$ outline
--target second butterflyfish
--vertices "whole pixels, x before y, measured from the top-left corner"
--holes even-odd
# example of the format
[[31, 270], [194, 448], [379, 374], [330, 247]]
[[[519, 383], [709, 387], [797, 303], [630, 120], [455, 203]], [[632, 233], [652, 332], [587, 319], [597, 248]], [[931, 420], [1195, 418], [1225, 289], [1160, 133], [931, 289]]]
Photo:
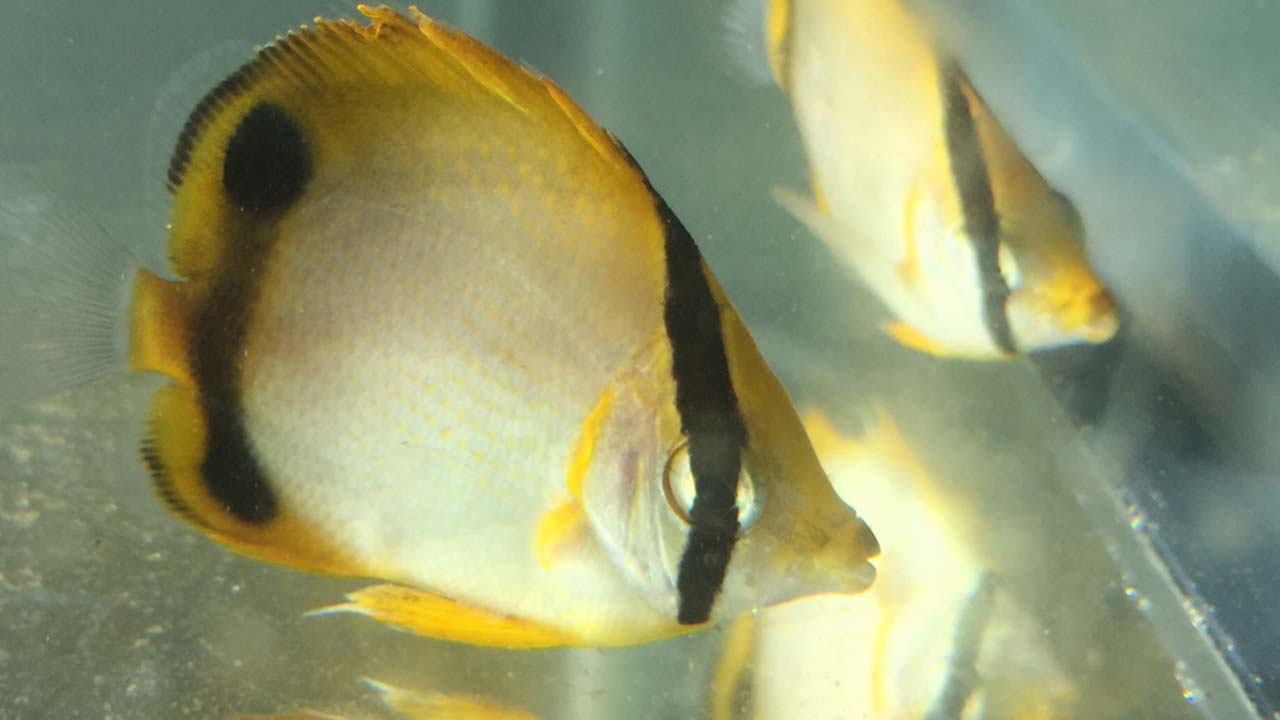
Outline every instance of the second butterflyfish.
[[[627, 645], [687, 632], [726, 617], [815, 592], [862, 592], [872, 581], [877, 542], [868, 526], [831, 488], [794, 409], [686, 230], [626, 150], [559, 89], [477, 42], [422, 15], [360, 7], [369, 22], [321, 20], [277, 40], [209, 93], [189, 117], [171, 161], [170, 281], [81, 240], [59, 243], [57, 223], [18, 240], [55, 257], [60, 247], [79, 253], [38, 308], [39, 329], [23, 325], [4, 368], [56, 376], [55, 384], [75, 384], [119, 367], [168, 377], [154, 403], [143, 447], [159, 496], [184, 521], [241, 554], [305, 570], [384, 580], [336, 606], [437, 638], [501, 647]], [[112, 325], [117, 289], [129, 297], [127, 319]], [[128, 340], [112, 355], [115, 328]]]
[[902, 345], [939, 356], [989, 360], [1074, 344], [1106, 342], [1119, 330], [1117, 303], [1092, 268], [1084, 249], [1084, 226], [1072, 202], [1046, 182], [973, 87], [962, 68], [903, 0], [739, 0], [738, 13], [729, 17], [739, 36], [753, 35], [740, 25], [757, 23], [767, 50], [768, 70], [790, 100], [811, 169], [813, 198], [780, 189], [776, 198], [830, 248], [883, 303], [891, 316], [882, 327]]

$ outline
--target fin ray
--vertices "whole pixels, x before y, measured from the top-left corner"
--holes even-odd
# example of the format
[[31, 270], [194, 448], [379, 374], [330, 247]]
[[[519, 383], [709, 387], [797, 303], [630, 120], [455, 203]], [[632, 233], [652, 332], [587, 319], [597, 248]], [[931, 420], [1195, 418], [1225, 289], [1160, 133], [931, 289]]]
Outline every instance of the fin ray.
[[[228, 211], [217, 188], [227, 142], [248, 110], [258, 103], [280, 104], [295, 112], [338, 112], [328, 98], [341, 88], [374, 92], [405, 85], [475, 104], [504, 107], [536, 118], [558, 132], [572, 131], [584, 138], [613, 173], [640, 174], [616, 139], [597, 126], [562, 90], [460, 32], [445, 28], [415, 10], [411, 20], [388, 7], [360, 5], [359, 10], [369, 21], [366, 25], [354, 20], [317, 20], [314, 27], [300, 27], [267, 46], [202, 99], [188, 118], [170, 161], [169, 181], [175, 195], [170, 253], [175, 273], [187, 279], [212, 272], [232, 251], [215, 239], [235, 236], [236, 213]], [[325, 146], [337, 154], [359, 150], [339, 149], [332, 142]]]
[[766, 86], [775, 84], [778, 79], [772, 66], [767, 45], [766, 27], [767, 21], [766, 13], [769, 0], [732, 0], [727, 6], [721, 18], [722, 39], [731, 64], [740, 76], [751, 85]]
[[104, 230], [71, 204], [55, 200], [41, 179], [16, 168], [0, 166], [0, 308], [0, 402], [24, 402], [117, 375], [122, 377], [127, 366], [125, 312], [136, 261], [125, 248], [111, 240]]

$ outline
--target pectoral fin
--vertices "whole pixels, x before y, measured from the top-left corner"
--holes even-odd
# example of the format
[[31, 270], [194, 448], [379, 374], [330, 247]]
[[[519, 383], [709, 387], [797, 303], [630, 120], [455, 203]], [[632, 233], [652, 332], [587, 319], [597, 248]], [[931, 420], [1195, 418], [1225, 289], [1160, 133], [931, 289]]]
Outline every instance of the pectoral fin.
[[947, 357], [951, 354], [947, 349], [912, 326], [902, 321], [895, 320], [882, 323], [882, 330], [904, 347], [938, 357]]
[[581, 504], [578, 500], [569, 500], [542, 515], [538, 523], [534, 543], [535, 554], [541, 567], [550, 568], [556, 560], [583, 538], [583, 532], [588, 528], [588, 522]]
[[590, 467], [602, 429], [613, 406], [614, 392], [613, 387], [606, 387], [584, 420], [578, 437], [567, 463], [566, 483], [567, 499], [541, 516], [537, 525], [534, 541], [534, 550], [539, 563], [544, 568], [549, 568], [559, 556], [581, 539], [589, 523], [582, 502], [582, 488], [585, 477]]
[[442, 640], [511, 649], [549, 648], [577, 644], [574, 638], [551, 626], [468, 606], [426, 591], [392, 584], [381, 584], [347, 594], [347, 602], [311, 611], [308, 616], [342, 613], [360, 614], [407, 631]]

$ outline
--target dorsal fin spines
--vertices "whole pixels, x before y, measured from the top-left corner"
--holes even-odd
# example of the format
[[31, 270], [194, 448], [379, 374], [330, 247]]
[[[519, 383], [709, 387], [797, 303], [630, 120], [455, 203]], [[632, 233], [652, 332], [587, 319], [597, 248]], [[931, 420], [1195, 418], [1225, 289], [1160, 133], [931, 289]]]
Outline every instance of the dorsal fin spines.
[[[473, 91], [502, 101], [522, 113], [553, 113], [563, 116], [612, 167], [632, 167], [620, 145], [555, 84], [518, 65], [464, 33], [441, 25], [411, 6], [409, 19], [388, 7], [358, 6], [359, 12], [371, 21], [366, 25], [353, 20], [326, 20], [318, 17], [312, 27], [302, 26], [278, 38], [206, 95], [192, 111], [177, 142], [168, 170], [168, 185], [172, 193], [180, 187], [202, 135], [218, 112], [271, 76], [286, 78], [285, 83], [305, 87], [325, 79], [360, 80], [378, 76], [385, 80], [415, 76], [457, 92]], [[382, 50], [374, 54], [351, 52], [354, 47], [376, 44]]]
[[197, 139], [209, 119], [222, 104], [225, 98], [236, 95], [244, 91], [249, 83], [249, 76], [254, 70], [254, 61], [242, 66], [216, 86], [200, 100], [190, 114], [178, 138], [169, 165], [166, 185], [172, 194], [181, 184]]

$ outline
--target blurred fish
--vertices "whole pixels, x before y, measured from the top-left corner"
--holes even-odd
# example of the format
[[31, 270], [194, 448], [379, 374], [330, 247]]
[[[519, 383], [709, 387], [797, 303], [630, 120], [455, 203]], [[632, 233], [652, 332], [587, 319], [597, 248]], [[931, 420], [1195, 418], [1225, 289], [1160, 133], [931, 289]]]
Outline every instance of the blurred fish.
[[[365, 679], [365, 683], [379, 692], [384, 705], [395, 713], [396, 717], [408, 720], [538, 720], [537, 717], [517, 708], [501, 706], [474, 697], [433, 692], [418, 692], [397, 687], [371, 679]], [[349, 716], [311, 711], [305, 711], [299, 714], [241, 716], [240, 720], [355, 720]]]
[[[174, 197], [169, 245], [175, 282], [130, 266], [126, 255], [39, 221], [40, 211], [18, 192], [4, 192], [0, 213], [29, 220], [11, 247], [47, 260], [45, 271], [12, 277], [16, 310], [3, 330], [19, 340], [0, 363], [16, 396], [32, 377], [64, 388], [124, 368], [170, 378], [155, 400], [143, 452], [160, 496], [177, 515], [212, 538], [247, 556], [306, 570], [387, 580], [321, 612], [352, 611], [437, 638], [504, 647], [633, 644], [682, 633], [745, 611], [817, 592], [862, 592], [872, 581], [876, 538], [827, 481], [791, 403], [681, 224], [629, 154], [561, 91], [466, 36], [423, 16], [361, 6], [370, 23], [320, 20], [271, 44], [198, 103], [177, 144], [167, 177]], [[116, 307], [128, 295], [127, 328]]]
[[[894, 317], [884, 328], [903, 345], [939, 356], [991, 359], [1058, 346], [1106, 341], [1118, 330], [1117, 304], [1092, 270], [1083, 247], [1084, 227], [1070, 200], [1047, 184], [975, 91], [956, 60], [938, 48], [903, 0], [743, 0], [726, 23], [737, 38], [750, 36], [741, 26], [754, 20], [763, 28], [769, 71], [789, 97], [809, 159], [814, 200], [780, 189], [776, 197], [872, 289]], [[761, 75], [759, 64], [744, 60], [752, 74]], [[740, 58], [751, 55], [750, 45], [736, 51]]]
[[881, 411], [865, 433], [855, 438], [844, 436], [819, 414], [805, 418], [812, 439], [838, 490], [853, 491], [879, 517], [891, 519], [880, 534], [885, 549], [879, 562], [880, 578], [871, 590], [857, 597], [818, 597], [800, 600], [736, 620], [727, 638], [712, 684], [710, 703], [712, 720], [729, 720], [734, 717], [879, 718], [888, 720], [1037, 719], [1074, 717], [1075, 690], [1053, 657], [1040, 627], [982, 563], [948, 497], [888, 416]]

